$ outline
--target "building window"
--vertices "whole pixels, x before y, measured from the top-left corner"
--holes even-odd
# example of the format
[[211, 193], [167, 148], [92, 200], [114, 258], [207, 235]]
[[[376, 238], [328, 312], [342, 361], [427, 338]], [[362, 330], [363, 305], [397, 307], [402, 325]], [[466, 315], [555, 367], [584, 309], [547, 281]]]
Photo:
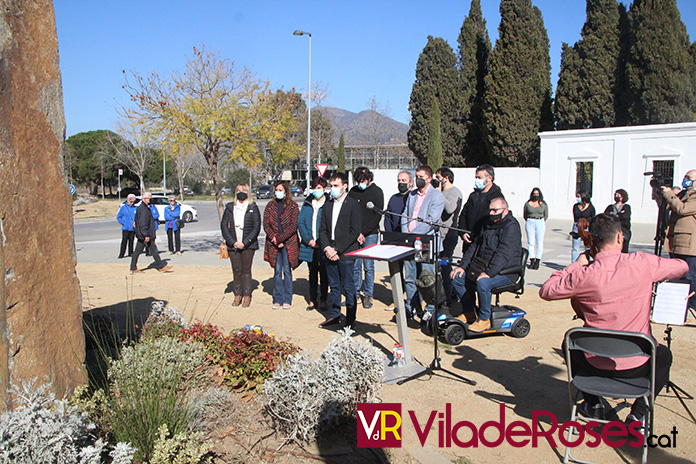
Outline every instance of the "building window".
[[591, 197], [592, 196], [593, 174], [593, 162], [576, 162], [576, 191], [575, 189], [576, 196], [579, 191], [587, 191]]
[[674, 185], [674, 160], [653, 160], [653, 177], [660, 178], [664, 185], [670, 184], [670, 186]]

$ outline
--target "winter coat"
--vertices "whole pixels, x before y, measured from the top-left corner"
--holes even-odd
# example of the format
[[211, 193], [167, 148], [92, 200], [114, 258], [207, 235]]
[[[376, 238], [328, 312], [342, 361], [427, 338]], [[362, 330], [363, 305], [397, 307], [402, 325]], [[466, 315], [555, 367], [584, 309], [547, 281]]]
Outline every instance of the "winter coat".
[[280, 215], [280, 219], [282, 226], [282, 233], [279, 232], [278, 223], [279, 223], [278, 204], [278, 200], [272, 200], [265, 207], [263, 219], [263, 227], [266, 234], [266, 240], [264, 254], [264, 260], [270, 263], [271, 267], [275, 269], [279, 249], [277, 245], [273, 244], [271, 240], [275, 237], [278, 244], [282, 243], [286, 249], [289, 262], [291, 269], [296, 269], [299, 265], [299, 243], [297, 233], [299, 210], [298, 204], [293, 201], [286, 205]]
[[[243, 250], [259, 250], [258, 236], [261, 228], [261, 221], [259, 209], [256, 203], [249, 201], [247, 207], [244, 218], [243, 235], [241, 242], [245, 245]], [[235, 250], [234, 243], [237, 242], [235, 228], [234, 213], [235, 201], [227, 203], [221, 221], [221, 232], [230, 253]]]
[[676, 195], [670, 190], [663, 193], [667, 201], [670, 210], [669, 227], [667, 235], [669, 252], [676, 254], [690, 256], [696, 256], [696, 190], [690, 187], [687, 191], [683, 191]]
[[159, 228], [159, 212], [155, 206], [155, 205], [150, 204], [150, 208], [152, 216], [154, 220], [155, 228], [157, 231]]
[[492, 277], [498, 275], [505, 269], [519, 266], [521, 261], [521, 229], [518, 222], [510, 211], [504, 218], [495, 223], [489, 220], [463, 256], [460, 266], [466, 270], [475, 255], [488, 263], [485, 273]]
[[[478, 235], [483, 227], [488, 223], [489, 207], [491, 200], [498, 197], [503, 197], [500, 187], [494, 183], [489, 191], [484, 193], [480, 190], [476, 189], [470, 194], [459, 215], [459, 229], [470, 231], [470, 235], [472, 240]], [[459, 231], [460, 237], [465, 234]]]
[[135, 220], [135, 234], [137, 239], [144, 242], [145, 237], [149, 237], [151, 242], [156, 239], [156, 231], [157, 229], [155, 225], [156, 222], [154, 218], [151, 210], [145, 202], [141, 202], [136, 211]]
[[314, 234], [312, 232], [312, 222], [314, 210], [313, 205], [313, 195], [306, 199], [300, 211], [299, 217], [298, 228], [300, 239], [300, 245], [299, 257], [300, 261], [311, 262], [313, 261], [314, 248], [309, 247], [309, 242], [314, 239], [315, 235], [317, 237], [316, 242], [319, 243], [319, 230], [321, 223], [322, 211], [328, 199], [324, 200], [324, 204], [318, 210], [316, 225]]
[[133, 205], [129, 205], [125, 201], [120, 208], [117, 214], [117, 220], [122, 226], [122, 230], [130, 231], [134, 231], [134, 225], [137, 206]]
[[165, 230], [171, 229], [175, 231], [179, 230], [177, 223], [177, 220], [179, 220], [181, 215], [181, 209], [180, 204], [176, 203], [173, 210], [169, 204], [165, 208], [164, 216], [165, 222]]

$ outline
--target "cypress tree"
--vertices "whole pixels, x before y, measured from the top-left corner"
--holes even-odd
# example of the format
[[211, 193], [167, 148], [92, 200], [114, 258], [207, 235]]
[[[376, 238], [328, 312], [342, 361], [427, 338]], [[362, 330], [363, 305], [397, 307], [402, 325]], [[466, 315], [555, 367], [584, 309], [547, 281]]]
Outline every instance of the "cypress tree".
[[428, 157], [429, 137], [429, 118], [432, 113], [433, 96], [438, 100], [441, 113], [441, 125], [442, 147], [444, 155], [444, 162], [448, 165], [460, 165], [458, 151], [460, 143], [459, 126], [461, 122], [460, 109], [461, 94], [458, 87], [457, 59], [451, 47], [444, 39], [428, 36], [428, 41], [418, 59], [416, 70], [416, 79], [413, 85], [409, 106], [411, 114], [411, 120], [408, 135], [408, 146], [422, 164], [426, 162]]
[[459, 49], [459, 71], [460, 87], [462, 91], [462, 123], [460, 133], [463, 142], [460, 147], [460, 164], [451, 164], [455, 166], [474, 166], [489, 162], [489, 156], [484, 140], [482, 128], [482, 122], [483, 96], [486, 77], [488, 73], [488, 62], [491, 51], [491, 44], [486, 26], [486, 22], [482, 15], [480, 0], [472, 0], [469, 13], [462, 25], [458, 39]]
[[549, 41], [540, 11], [531, 5], [531, 0], [501, 0], [500, 8], [501, 16], [498, 39], [489, 59], [490, 72], [486, 80], [483, 115], [485, 139], [494, 164], [506, 166], [537, 165], [539, 156], [539, 142], [537, 134], [540, 129], [552, 127], [553, 121], [551, 107]]
[[630, 45], [626, 67], [629, 124], [660, 124], [692, 121], [696, 103], [694, 80], [696, 68], [686, 27], [682, 21], [675, 0], [635, 0], [630, 10]]
[[345, 148], [344, 137], [343, 132], [340, 137], [339, 144], [337, 150], [337, 172], [346, 172], [346, 163]]
[[616, 0], [587, 0], [587, 17], [581, 33], [582, 39], [571, 48], [564, 48], [557, 92], [557, 105], [558, 129], [610, 127], [614, 125], [616, 120], [616, 106], [617, 76], [620, 54], [620, 8]]
[[429, 136], [428, 165], [435, 171], [441, 167], [443, 162], [443, 155], [441, 137], [441, 117], [439, 105], [437, 98], [433, 97], [433, 101], [432, 106], [431, 113], [429, 120]]

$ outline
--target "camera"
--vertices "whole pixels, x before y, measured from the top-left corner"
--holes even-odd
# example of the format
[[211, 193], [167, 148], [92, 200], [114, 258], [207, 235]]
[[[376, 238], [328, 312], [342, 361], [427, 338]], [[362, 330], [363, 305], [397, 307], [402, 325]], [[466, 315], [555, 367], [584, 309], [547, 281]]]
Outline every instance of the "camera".
[[663, 186], [672, 187], [673, 185], [673, 176], [668, 176], [663, 173], [650, 171], [651, 172], [645, 172], [643, 176], [652, 176], [650, 182], [650, 186], [654, 189], [658, 189]]

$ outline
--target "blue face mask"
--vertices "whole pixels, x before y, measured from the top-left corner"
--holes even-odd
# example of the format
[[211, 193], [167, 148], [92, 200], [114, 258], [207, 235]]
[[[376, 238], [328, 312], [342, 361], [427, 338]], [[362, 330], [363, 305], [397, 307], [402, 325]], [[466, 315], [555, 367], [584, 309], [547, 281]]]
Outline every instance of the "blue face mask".
[[313, 196], [317, 199], [319, 199], [324, 196], [324, 190], [320, 189], [317, 189], [312, 191]]
[[365, 190], [368, 186], [368, 184], [366, 183], [359, 183], [358, 186], [361, 190]]
[[582, 199], [580, 198], [576, 198], [576, 203], [580, 204], [581, 202], [582, 204]]
[[283, 200], [285, 198], [285, 194], [284, 192], [280, 192], [276, 191], [275, 194], [275, 198], [278, 200]]
[[485, 186], [485, 182], [484, 179], [475, 178], [475, 188], [478, 190], [483, 190]]
[[339, 187], [331, 187], [331, 194], [334, 199], [338, 199], [342, 194], [342, 189]]
[[685, 177], [682, 182], [682, 187], [685, 189], [689, 188], [693, 186], [694, 181], [693, 181], [687, 177]]

